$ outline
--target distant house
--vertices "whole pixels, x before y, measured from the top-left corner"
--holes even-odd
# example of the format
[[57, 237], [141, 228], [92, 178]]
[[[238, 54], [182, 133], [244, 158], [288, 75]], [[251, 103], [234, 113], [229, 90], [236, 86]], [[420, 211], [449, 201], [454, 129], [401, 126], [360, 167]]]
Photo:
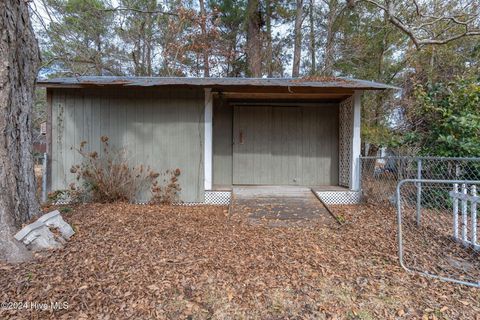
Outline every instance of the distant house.
[[80, 155], [74, 150], [84, 140], [89, 142], [90, 148], [98, 149], [100, 136], [108, 136], [112, 144], [126, 148], [131, 156], [132, 163], [149, 165], [157, 171], [180, 167], [181, 200], [185, 202], [205, 202], [205, 193], [229, 189], [236, 185], [280, 185], [323, 186], [326, 190], [359, 190], [359, 177], [358, 158], [360, 154], [360, 108], [361, 95], [364, 90], [382, 90], [394, 88], [388, 85], [361, 80], [338, 78], [282, 79], [218, 78], [84, 77], [42, 80], [37, 83], [47, 88], [48, 111], [47, 136], [47, 150], [51, 160], [50, 190], [65, 189], [74, 178], [70, 171], [71, 166], [81, 161]]

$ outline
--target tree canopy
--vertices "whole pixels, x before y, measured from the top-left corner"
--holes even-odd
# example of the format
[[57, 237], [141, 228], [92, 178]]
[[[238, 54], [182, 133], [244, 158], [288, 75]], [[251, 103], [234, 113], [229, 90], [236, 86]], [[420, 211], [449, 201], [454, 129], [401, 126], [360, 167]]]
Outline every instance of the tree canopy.
[[[412, 132], [426, 131], [427, 127], [418, 123], [418, 115], [425, 111], [426, 106], [448, 104], [457, 109], [465, 102], [444, 93], [439, 95], [438, 90], [472, 90], [478, 83], [480, 52], [480, 6], [476, 1], [466, 0], [441, 1], [437, 0], [416, 1], [356, 0], [169, 0], [160, 2], [155, 0], [35, 0], [32, 5], [44, 63], [41, 75], [94, 75], [275, 77], [319, 75], [347, 76], [394, 84], [402, 88], [402, 92], [391, 92], [366, 94], [363, 101], [363, 141], [373, 146], [372, 152], [383, 146], [395, 147], [407, 141], [412, 144], [425, 140], [412, 138]], [[468, 113], [475, 117], [479, 114], [478, 108], [469, 108]], [[444, 150], [429, 150], [433, 154], [443, 154]], [[478, 151], [461, 149], [468, 154]]]

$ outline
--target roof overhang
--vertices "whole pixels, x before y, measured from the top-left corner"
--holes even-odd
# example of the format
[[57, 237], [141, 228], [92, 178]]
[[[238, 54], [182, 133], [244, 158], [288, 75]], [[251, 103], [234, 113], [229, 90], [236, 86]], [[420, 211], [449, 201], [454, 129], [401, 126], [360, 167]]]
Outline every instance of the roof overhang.
[[213, 92], [232, 93], [256, 93], [260, 94], [264, 93], [287, 94], [351, 94], [356, 90], [385, 90], [390, 89], [397, 90], [401, 88], [385, 84], [369, 81], [349, 78], [331, 77], [284, 78], [200, 78], [178, 77], [123, 77], [101, 76], [83, 76], [79, 77], [72, 77], [48, 79], [38, 79], [37, 85], [48, 88], [84, 88], [113, 86], [128, 87], [191, 87], [210, 88]]

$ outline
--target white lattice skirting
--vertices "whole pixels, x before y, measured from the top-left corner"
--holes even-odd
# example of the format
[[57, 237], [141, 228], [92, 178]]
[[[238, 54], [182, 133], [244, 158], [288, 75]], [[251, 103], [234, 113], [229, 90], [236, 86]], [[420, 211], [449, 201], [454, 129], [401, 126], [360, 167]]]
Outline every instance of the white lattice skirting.
[[[173, 205], [185, 206], [206, 205], [229, 205], [231, 200], [231, 191], [205, 191], [205, 202], [183, 202], [173, 203]], [[66, 205], [70, 204], [70, 199], [61, 199], [54, 203], [57, 205]], [[135, 204], [140, 204], [145, 205], [149, 203], [140, 201]]]
[[316, 194], [325, 204], [340, 205], [358, 204], [361, 200], [361, 192], [353, 191], [315, 191]]
[[231, 191], [205, 191], [205, 204], [216, 205], [229, 205], [231, 200]]
[[205, 201], [203, 202], [195, 202], [175, 203], [174, 205], [188, 206], [203, 205], [229, 205], [231, 200], [231, 191], [212, 191], [208, 190], [206, 191], [205, 192]]
[[[326, 204], [356, 204], [360, 203], [361, 199], [361, 192], [349, 191], [315, 191], [316, 195]], [[231, 191], [205, 191], [205, 202], [196, 202], [174, 203], [174, 205], [186, 206], [205, 205], [229, 205], [231, 201]], [[66, 199], [64, 199], [55, 203], [58, 205], [71, 203]], [[145, 203], [139, 202], [138, 204], [147, 204]]]

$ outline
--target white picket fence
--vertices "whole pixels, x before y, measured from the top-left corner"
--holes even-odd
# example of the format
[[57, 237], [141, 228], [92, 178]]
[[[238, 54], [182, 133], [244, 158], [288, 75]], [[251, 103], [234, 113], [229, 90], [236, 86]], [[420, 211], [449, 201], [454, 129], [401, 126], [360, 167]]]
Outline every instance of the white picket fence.
[[449, 192], [450, 196], [453, 200], [453, 238], [466, 246], [470, 246], [475, 250], [480, 250], [480, 245], [478, 242], [477, 205], [480, 201], [480, 198], [477, 194], [477, 189], [475, 185], [468, 186], [467, 184], [462, 184], [459, 190], [459, 184], [453, 184], [453, 190]]

